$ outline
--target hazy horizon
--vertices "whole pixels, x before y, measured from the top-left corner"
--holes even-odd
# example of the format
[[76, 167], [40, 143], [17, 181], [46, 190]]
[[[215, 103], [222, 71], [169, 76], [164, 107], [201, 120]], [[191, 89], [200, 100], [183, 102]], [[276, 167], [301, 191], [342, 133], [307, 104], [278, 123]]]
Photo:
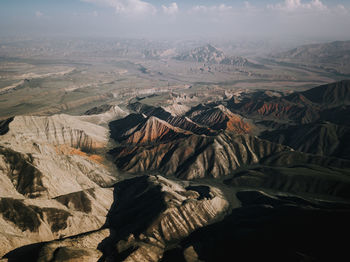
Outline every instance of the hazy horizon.
[[52, 36], [108, 37], [151, 38], [208, 38], [241, 39], [257, 40], [261, 39], [276, 40], [310, 41], [345, 40], [350, 39], [350, 32], [348, 28], [350, 21], [350, 2], [342, 0], [333, 1], [319, 0], [298, 0], [230, 1], [226, 0], [216, 1], [164, 1], [154, 0], [150, 1], [132, 0], [91, 0], [57, 1], [53, 0], [47, 1], [40, 0], [34, 1], [5, 0], [0, 3], [0, 33], [1, 37], [10, 36], [29, 36], [33, 37]]

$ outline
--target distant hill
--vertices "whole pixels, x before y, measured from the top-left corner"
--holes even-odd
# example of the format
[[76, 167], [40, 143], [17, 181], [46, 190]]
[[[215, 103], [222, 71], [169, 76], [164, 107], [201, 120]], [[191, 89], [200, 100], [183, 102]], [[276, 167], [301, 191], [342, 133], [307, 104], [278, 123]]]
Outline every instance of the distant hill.
[[177, 60], [182, 61], [195, 62], [212, 64], [216, 64], [231, 65], [241, 67], [249, 66], [253, 67], [262, 66], [262, 65], [255, 64], [251, 62], [247, 59], [239, 56], [235, 57], [226, 56], [223, 51], [209, 44], [206, 45], [199, 47], [183, 53], [173, 58]]
[[273, 56], [274, 58], [286, 61], [302, 63], [315, 64], [327, 70], [332, 72], [336, 72], [344, 74], [350, 74], [350, 41], [336, 41], [336, 42], [317, 44], [306, 45], [295, 48], [285, 52], [279, 53]]

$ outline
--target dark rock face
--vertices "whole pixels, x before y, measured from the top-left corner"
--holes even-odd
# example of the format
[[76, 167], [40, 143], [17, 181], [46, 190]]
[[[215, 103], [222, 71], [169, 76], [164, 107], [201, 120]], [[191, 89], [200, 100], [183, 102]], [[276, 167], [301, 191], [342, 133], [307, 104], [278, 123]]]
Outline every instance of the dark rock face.
[[55, 199], [64, 205], [68, 207], [69, 207], [73, 206], [74, 210], [80, 211], [88, 213], [91, 212], [91, 201], [88, 196], [89, 191], [91, 191], [93, 195], [93, 189], [92, 189], [85, 191], [81, 191], [57, 197]]
[[277, 143], [283, 144], [289, 146], [298, 151], [320, 155], [328, 156], [332, 156], [345, 159], [350, 159], [350, 128], [346, 126], [342, 126], [330, 123], [331, 122], [319, 122], [321, 123], [316, 123], [294, 126], [274, 131], [265, 132], [260, 135], [261, 138]]
[[132, 129], [145, 122], [147, 120], [140, 114], [131, 114], [125, 117], [125, 118], [109, 122], [109, 126], [111, 134], [111, 138], [119, 142], [123, 141], [127, 135], [125, 134], [131, 129]]
[[315, 165], [300, 164], [288, 167], [274, 167], [262, 166], [248, 169], [235, 173], [233, 177], [224, 181], [225, 184], [236, 187], [249, 187], [258, 189], [273, 190], [281, 192], [286, 192], [294, 194], [309, 194], [338, 197], [346, 199], [350, 199], [349, 188], [350, 190], [350, 169], [339, 169], [328, 167], [315, 166]]
[[314, 103], [320, 104], [323, 106], [328, 108], [333, 107], [341, 106], [350, 105], [350, 80], [345, 80], [343, 81], [337, 82], [330, 84], [328, 84], [313, 88], [303, 92], [301, 94], [305, 96], [306, 98]]
[[[115, 194], [114, 198], [117, 200], [109, 213], [107, 223], [113, 227], [118, 231], [121, 238], [126, 238], [131, 232], [138, 235], [144, 231], [157, 216], [165, 210], [166, 204], [164, 201], [164, 194], [166, 193], [161, 191], [161, 185], [156, 185], [151, 188], [147, 176], [119, 182], [115, 187]], [[127, 226], [120, 226], [122, 225], [129, 225]]]
[[32, 164], [32, 159], [30, 154], [23, 154], [12, 150], [8, 148], [4, 148], [0, 146], [0, 154], [3, 155], [5, 162], [9, 164], [9, 169], [5, 171], [10, 179], [17, 191], [22, 194], [31, 198], [39, 196], [47, 191], [43, 186], [42, 178], [43, 176], [41, 172], [36, 168]]
[[13, 223], [23, 231], [28, 230], [33, 231], [37, 231], [41, 223], [40, 218], [35, 207], [27, 206], [20, 200], [9, 198], [2, 198], [0, 201], [0, 211], [3, 217], [7, 220]]
[[63, 229], [67, 227], [67, 219], [71, 214], [66, 211], [54, 208], [42, 208], [35, 206], [28, 206], [24, 204], [22, 200], [13, 199], [9, 198], [2, 198], [0, 201], [0, 211], [5, 219], [12, 222], [23, 231], [28, 230], [33, 232], [38, 231], [39, 226], [46, 220], [51, 227], [52, 231], [56, 232]]
[[68, 212], [64, 210], [53, 208], [42, 208], [42, 211], [38, 210], [38, 211], [40, 214], [44, 214], [47, 218], [48, 223], [51, 227], [52, 232], [57, 232], [67, 227], [67, 220], [69, 216], [71, 216], [72, 215]]
[[112, 108], [113, 106], [114, 105], [104, 104], [103, 105], [96, 107], [94, 107], [88, 110], [83, 114], [86, 115], [93, 115], [100, 114], [106, 112]]
[[0, 120], [0, 136], [6, 134], [9, 130], [9, 124], [13, 121], [14, 117], [10, 117], [12, 118], [9, 118], [5, 120]]
[[322, 111], [320, 115], [321, 119], [321, 120], [330, 121], [333, 123], [340, 125], [350, 126], [350, 106], [341, 106], [339, 107], [332, 108], [330, 109], [326, 109]]

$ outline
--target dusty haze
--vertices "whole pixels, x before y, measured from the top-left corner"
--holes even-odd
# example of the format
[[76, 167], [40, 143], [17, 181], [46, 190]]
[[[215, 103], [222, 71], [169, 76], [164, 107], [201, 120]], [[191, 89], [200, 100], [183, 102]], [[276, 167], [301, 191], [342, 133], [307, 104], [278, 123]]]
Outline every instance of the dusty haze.
[[41, 0], [33, 1], [6, 0], [0, 2], [0, 35], [4, 37], [17, 35], [32, 36], [95, 36], [169, 38], [219, 37], [236, 40], [243, 38], [254, 40], [260, 39], [279, 40], [312, 40], [316, 41], [345, 40], [350, 38], [348, 27], [350, 23], [350, 5], [348, 1], [342, 0], [329, 1], [323, 0], [295, 0], [231, 1], [227, 0], [217, 1], [198, 1], [194, 0], [164, 1], [154, 0], [150, 1], [132, 0], [103, 0], [45, 1]]

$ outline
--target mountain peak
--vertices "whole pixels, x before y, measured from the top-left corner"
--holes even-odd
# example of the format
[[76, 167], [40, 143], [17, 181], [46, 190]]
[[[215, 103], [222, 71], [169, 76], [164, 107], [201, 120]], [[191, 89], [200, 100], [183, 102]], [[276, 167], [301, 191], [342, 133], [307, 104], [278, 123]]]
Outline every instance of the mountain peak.
[[209, 126], [211, 129], [218, 130], [225, 130], [241, 134], [249, 133], [252, 127], [247, 123], [243, 121], [242, 117], [236, 114], [232, 113], [229, 109], [222, 105], [218, 105], [213, 108], [199, 108], [198, 112], [193, 112], [191, 120], [200, 124]]
[[128, 138], [125, 142], [132, 144], [146, 144], [151, 143], [168, 141], [176, 138], [180, 138], [192, 134], [189, 132], [178, 128], [171, 125], [165, 121], [158, 118], [154, 116], [150, 116], [146, 122], [140, 124], [135, 131]]

